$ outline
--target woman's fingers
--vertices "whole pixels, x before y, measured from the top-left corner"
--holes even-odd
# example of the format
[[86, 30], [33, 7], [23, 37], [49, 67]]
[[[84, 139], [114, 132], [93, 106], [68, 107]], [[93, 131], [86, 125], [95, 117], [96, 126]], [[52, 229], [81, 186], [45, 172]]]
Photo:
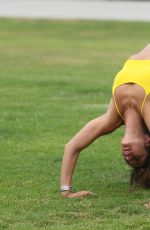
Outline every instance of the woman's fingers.
[[150, 201], [144, 205], [146, 207], [144, 208], [150, 209]]

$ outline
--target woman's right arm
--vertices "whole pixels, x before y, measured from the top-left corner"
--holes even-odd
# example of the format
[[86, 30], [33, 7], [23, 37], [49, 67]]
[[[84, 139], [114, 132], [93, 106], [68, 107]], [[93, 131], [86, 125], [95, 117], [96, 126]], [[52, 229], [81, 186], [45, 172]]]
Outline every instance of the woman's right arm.
[[[62, 190], [68, 187], [64, 187], [66, 186], [71, 186], [72, 178], [73, 173], [75, 168], [78, 157], [80, 152], [84, 149], [96, 139], [101, 136], [111, 132], [115, 130], [117, 128], [122, 124], [122, 120], [118, 114], [115, 107], [113, 100], [112, 99], [108, 109], [108, 111], [104, 115], [97, 118], [89, 122], [66, 144], [62, 163], [61, 172], [61, 184]], [[82, 191], [74, 193], [73, 194], [70, 189], [70, 191], [62, 191], [61, 194], [66, 197], [81, 197], [92, 194], [90, 191]]]

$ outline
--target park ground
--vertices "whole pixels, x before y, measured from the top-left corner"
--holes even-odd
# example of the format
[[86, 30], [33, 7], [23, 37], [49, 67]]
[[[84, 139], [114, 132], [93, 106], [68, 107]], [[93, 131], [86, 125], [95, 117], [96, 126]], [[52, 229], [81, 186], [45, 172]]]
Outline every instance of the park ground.
[[111, 87], [115, 75], [129, 56], [143, 48], [149, 42], [150, 32], [150, 23], [139, 22], [103, 21], [71, 21], [0, 19], [0, 131], [0, 229], [19, 230], [92, 230], [122, 230], [133, 229], [148, 230], [150, 226], [150, 211], [144, 208], [144, 203], [150, 199], [150, 191], [137, 188], [133, 191], [129, 191], [130, 185], [129, 181], [131, 169], [125, 164], [120, 151], [120, 140], [123, 134], [123, 127], [113, 133], [98, 140], [81, 153], [73, 180], [73, 191], [90, 190], [96, 193], [95, 196], [82, 199], [66, 199], [61, 197], [59, 192], [60, 168], [65, 143], [88, 121], [106, 112], [111, 95]]

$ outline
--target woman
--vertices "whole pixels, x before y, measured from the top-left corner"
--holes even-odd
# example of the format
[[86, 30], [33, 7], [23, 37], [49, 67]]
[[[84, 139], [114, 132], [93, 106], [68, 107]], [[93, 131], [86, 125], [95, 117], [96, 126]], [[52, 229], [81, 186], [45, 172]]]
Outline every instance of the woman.
[[132, 56], [127, 60], [122, 69], [115, 78], [112, 90], [112, 98], [109, 105], [108, 110], [105, 114], [89, 122], [68, 142], [65, 148], [61, 171], [61, 194], [65, 197], [82, 197], [94, 194], [89, 191], [82, 191], [74, 193], [71, 190], [71, 184], [73, 172], [80, 152], [90, 144], [97, 138], [108, 133], [112, 132], [122, 125], [125, 125], [125, 132], [121, 142], [123, 156], [126, 162], [134, 169], [132, 174], [131, 183], [135, 182], [138, 183], [144, 187], [150, 187], [150, 180], [149, 173], [150, 175], [149, 159], [150, 139], [149, 135], [150, 129], [150, 43], [140, 52]]

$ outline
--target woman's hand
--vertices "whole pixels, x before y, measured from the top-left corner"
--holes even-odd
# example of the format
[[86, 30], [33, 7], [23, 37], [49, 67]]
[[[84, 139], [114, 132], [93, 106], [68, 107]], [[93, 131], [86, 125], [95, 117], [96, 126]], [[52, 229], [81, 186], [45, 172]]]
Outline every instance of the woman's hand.
[[144, 208], [150, 209], [150, 201], [144, 205], [146, 207]]
[[69, 198], [83, 198], [87, 196], [96, 195], [95, 193], [88, 191], [81, 191], [73, 193], [74, 192], [65, 191], [67, 192], [62, 192], [62, 194], [61, 192], [62, 196]]

